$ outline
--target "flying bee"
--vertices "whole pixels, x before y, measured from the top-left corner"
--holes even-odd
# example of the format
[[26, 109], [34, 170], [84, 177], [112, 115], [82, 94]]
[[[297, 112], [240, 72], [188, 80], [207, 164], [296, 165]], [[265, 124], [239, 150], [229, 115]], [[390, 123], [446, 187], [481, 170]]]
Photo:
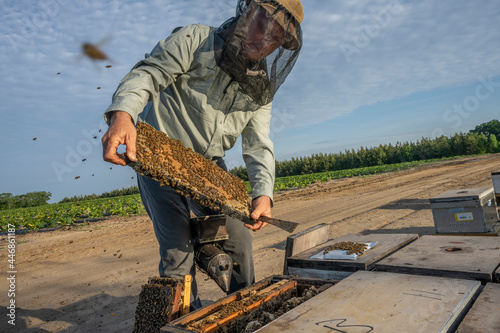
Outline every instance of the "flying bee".
[[75, 176], [74, 180], [75, 179], [79, 179], [81, 177], [79, 176]]
[[[95, 66], [99, 69], [95, 62], [102, 61], [113, 62], [106, 53], [102, 50], [102, 46], [108, 43], [110, 39], [108, 36], [97, 43], [96, 44], [85, 42], [81, 44], [81, 56], [89, 58], [93, 62]], [[112, 66], [110, 65], [105, 67], [108, 68]]]
[[34, 136], [33, 141], [36, 141], [37, 139], [37, 137], [35, 137]]
[[93, 60], [105, 60], [109, 59], [108, 56], [97, 46], [101, 43], [95, 45], [90, 43], [83, 43], [82, 46], [82, 50], [83, 54]]
[[97, 136], [93, 136], [94, 139], [97, 139]]

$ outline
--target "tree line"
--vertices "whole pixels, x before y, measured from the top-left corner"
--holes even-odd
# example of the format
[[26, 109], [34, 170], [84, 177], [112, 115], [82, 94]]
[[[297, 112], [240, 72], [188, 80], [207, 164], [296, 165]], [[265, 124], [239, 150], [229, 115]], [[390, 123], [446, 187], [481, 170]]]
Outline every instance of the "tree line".
[[[394, 144], [387, 144], [369, 148], [362, 147], [356, 151], [353, 149], [338, 153], [325, 154], [320, 153], [305, 157], [294, 158], [284, 161], [276, 161], [276, 177], [282, 177], [305, 174], [382, 165], [448, 157], [492, 153], [500, 152], [498, 141], [500, 137], [500, 121], [494, 120], [477, 126], [467, 133], [458, 133], [449, 137], [441, 136], [434, 139], [423, 138], [414, 142], [398, 142]], [[246, 167], [241, 166], [230, 169], [231, 173], [244, 180], [248, 180]]]
[[102, 194], [78, 195], [69, 198], [67, 197], [63, 198], [59, 203], [73, 202], [80, 201], [90, 200], [102, 198], [106, 198], [113, 197], [129, 195], [138, 194], [139, 192], [138, 186], [134, 185], [128, 188], [116, 189], [109, 192], [103, 192]]
[[34, 192], [30, 192], [25, 194], [18, 195], [14, 195], [11, 193], [0, 193], [0, 210], [19, 208], [31, 207], [43, 205], [47, 204], [52, 194], [50, 192], [42, 191], [38, 191]]

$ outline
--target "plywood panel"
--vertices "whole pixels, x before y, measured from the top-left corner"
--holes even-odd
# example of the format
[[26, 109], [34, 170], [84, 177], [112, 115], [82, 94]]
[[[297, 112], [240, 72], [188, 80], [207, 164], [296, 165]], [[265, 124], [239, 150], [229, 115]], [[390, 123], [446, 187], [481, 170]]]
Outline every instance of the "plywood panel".
[[[418, 234], [380, 234], [348, 234], [336, 239], [330, 240], [329, 241], [302, 252], [287, 259], [288, 266], [306, 269], [338, 271], [344, 271], [353, 272], [359, 270], [369, 270], [373, 268], [376, 262], [396, 251], [418, 238]], [[355, 260], [312, 259], [310, 257], [322, 251], [327, 247], [334, 244], [347, 241], [358, 242], [379, 242], [373, 248], [367, 251]]]
[[470, 306], [472, 298], [479, 292], [480, 282], [476, 281], [380, 272], [358, 271], [320, 294], [293, 309], [261, 329], [257, 332], [346, 332], [350, 333], [383, 332], [453, 332], [461, 319]]
[[487, 283], [486, 285], [468, 313], [458, 328], [458, 333], [496, 333], [500, 332], [500, 284], [492, 283]]
[[493, 281], [494, 272], [500, 263], [500, 238], [496, 237], [472, 236], [444, 236], [431, 235], [422, 237], [411, 244], [381, 261], [376, 264], [376, 270], [403, 273], [449, 277], [482, 280], [488, 282]]

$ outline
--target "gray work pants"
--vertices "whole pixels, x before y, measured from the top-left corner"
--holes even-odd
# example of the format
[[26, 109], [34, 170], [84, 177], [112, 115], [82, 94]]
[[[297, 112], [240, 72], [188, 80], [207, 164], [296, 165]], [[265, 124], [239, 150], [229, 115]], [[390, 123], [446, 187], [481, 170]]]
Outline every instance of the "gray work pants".
[[[138, 184], [142, 200], [147, 212], [153, 223], [155, 235], [159, 243], [160, 252], [159, 275], [165, 277], [182, 278], [186, 275], [191, 275], [193, 279], [191, 292], [191, 309], [201, 308], [201, 302], [198, 295], [195, 274], [193, 239], [190, 223], [190, 210], [197, 216], [202, 216], [214, 214], [207, 208], [178, 193], [170, 187], [160, 185], [160, 183], [150, 178], [137, 174]], [[229, 239], [221, 242], [224, 250], [235, 262], [231, 281], [229, 294], [254, 283], [254, 270], [252, 252], [252, 237], [249, 231], [241, 221], [227, 217], [226, 226], [229, 235]]]

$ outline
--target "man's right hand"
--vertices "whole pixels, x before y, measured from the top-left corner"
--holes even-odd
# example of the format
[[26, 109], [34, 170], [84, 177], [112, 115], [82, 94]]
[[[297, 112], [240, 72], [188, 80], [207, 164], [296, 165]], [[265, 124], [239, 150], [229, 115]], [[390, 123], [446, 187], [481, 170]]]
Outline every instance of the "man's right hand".
[[103, 159], [108, 162], [120, 165], [126, 165], [125, 161], [117, 155], [117, 150], [119, 145], [126, 145], [126, 154], [131, 161], [136, 161], [136, 130], [131, 117], [128, 113], [121, 111], [116, 111], [111, 114], [110, 125], [107, 131], [102, 138], [103, 152]]

